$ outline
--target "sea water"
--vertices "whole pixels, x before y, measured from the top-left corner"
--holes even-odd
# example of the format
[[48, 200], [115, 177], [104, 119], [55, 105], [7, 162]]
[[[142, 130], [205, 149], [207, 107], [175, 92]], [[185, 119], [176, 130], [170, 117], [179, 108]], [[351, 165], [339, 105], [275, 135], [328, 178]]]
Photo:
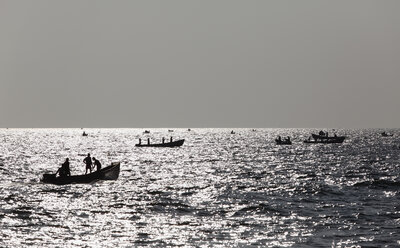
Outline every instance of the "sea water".
[[[231, 129], [175, 129], [171, 133], [166, 129], [149, 129], [151, 134], [143, 134], [144, 129], [83, 129], [90, 136], [82, 137], [82, 129], [0, 129], [0, 247], [128, 247], [144, 246], [157, 247], [334, 247], [394, 247], [400, 245], [400, 148], [400, 130], [384, 130], [390, 133], [394, 133], [394, 137], [382, 137], [379, 129], [349, 130], [324, 130], [329, 132], [347, 136], [343, 144], [303, 144], [303, 140], [318, 129], [235, 129], [235, 134], [230, 133]], [[85, 166], [82, 161], [88, 153], [99, 159], [104, 167], [114, 162], [121, 161], [121, 171], [118, 180], [92, 183], [60, 186], [40, 183], [40, 179], [44, 173], [54, 173], [65, 159], [70, 158], [72, 175], [84, 174]], [[171, 136], [175, 139], [185, 139], [184, 146], [177, 148], [158, 148], [134, 147], [140, 137], [145, 144], [149, 137], [153, 143], [160, 143], [163, 136], [168, 140]], [[292, 137], [293, 146], [277, 146], [273, 140], [279, 135]]]

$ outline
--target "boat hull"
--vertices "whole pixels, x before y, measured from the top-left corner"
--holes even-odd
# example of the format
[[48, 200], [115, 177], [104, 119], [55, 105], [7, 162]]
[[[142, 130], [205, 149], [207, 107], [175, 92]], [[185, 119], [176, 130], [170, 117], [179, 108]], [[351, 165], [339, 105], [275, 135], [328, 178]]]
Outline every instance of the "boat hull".
[[182, 146], [185, 140], [183, 139], [175, 141], [166, 143], [150, 144], [137, 144], [134, 146], [139, 147], [178, 147]]
[[292, 145], [292, 142], [291, 141], [287, 141], [283, 140], [279, 141], [277, 138], [275, 141], [277, 145]]
[[314, 144], [318, 143], [325, 144], [342, 143], [343, 143], [344, 139], [345, 138], [340, 138], [342, 139], [334, 139], [318, 140], [305, 140], [304, 143]]
[[345, 141], [343, 140], [347, 137], [343, 136], [323, 136], [315, 134], [312, 134], [313, 139], [316, 140], [341, 140]]
[[120, 164], [119, 162], [115, 162], [111, 164], [111, 165], [104, 168], [99, 171], [84, 175], [69, 176], [63, 177], [56, 177], [55, 174], [44, 174], [42, 180], [40, 180], [44, 183], [54, 184], [58, 185], [73, 184], [86, 184], [95, 182], [99, 180], [114, 180], [118, 179], [120, 170]]

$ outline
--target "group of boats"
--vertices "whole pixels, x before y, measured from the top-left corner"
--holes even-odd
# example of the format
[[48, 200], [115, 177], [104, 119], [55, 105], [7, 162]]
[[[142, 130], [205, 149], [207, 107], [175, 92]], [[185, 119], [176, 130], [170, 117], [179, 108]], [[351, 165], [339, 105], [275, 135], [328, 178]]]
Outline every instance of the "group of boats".
[[[334, 136], [329, 136], [327, 132], [320, 131], [317, 135], [312, 133], [310, 137], [307, 139], [303, 141], [303, 143], [314, 144], [319, 143], [323, 144], [342, 143], [346, 138], [346, 136], [337, 136], [335, 133]], [[277, 145], [291, 145], [292, 143], [289, 136], [285, 139], [281, 139], [280, 135], [275, 141]]]
[[[101, 180], [114, 180], [118, 179], [120, 171], [120, 162], [113, 162], [112, 164], [98, 171], [91, 173], [83, 175], [69, 176], [56, 176], [56, 174], [44, 174], [41, 180], [43, 183], [47, 183], [59, 185], [82, 183], [92, 183]], [[328, 132], [321, 131], [317, 134], [312, 133], [310, 137], [302, 142], [304, 143], [311, 144], [319, 143], [324, 144], [343, 143], [347, 136], [338, 136], [335, 134], [329, 137]], [[151, 143], [149, 137], [146, 144], [142, 143], [140, 138], [138, 144], [135, 144], [136, 147], [181, 147], [184, 143], [185, 139], [181, 139], [173, 141], [171, 136], [169, 142], [165, 142], [165, 139], [163, 138], [161, 143]], [[289, 137], [283, 139], [279, 136], [275, 141], [277, 145], [290, 145], [293, 143]], [[380, 134], [384, 137], [390, 137], [394, 135], [389, 133], [383, 132]], [[150, 133], [150, 131], [146, 130], [143, 132], [146, 134]], [[84, 132], [82, 135], [87, 136], [88, 134]], [[231, 134], [236, 134], [232, 129]], [[167, 130], [170, 132], [171, 130]]]
[[[324, 144], [343, 143], [346, 138], [346, 136], [337, 136], [335, 133], [333, 136], [329, 136], [327, 132], [321, 131], [317, 134], [312, 133], [311, 136], [307, 139], [303, 141], [303, 143], [312, 144], [313, 144], [319, 143]], [[275, 141], [277, 145], [291, 145], [292, 143], [289, 136], [285, 139], [281, 139], [280, 135], [278, 137]], [[391, 137], [394, 135], [384, 132], [380, 134], [384, 137]]]
[[[110, 165], [98, 171], [91, 173], [83, 175], [67, 176], [56, 176], [56, 174], [51, 174], [47, 173], [42, 176], [41, 182], [46, 183], [59, 185], [72, 184], [86, 184], [95, 182], [101, 180], [114, 180], [118, 179], [120, 170], [120, 162], [114, 162]], [[149, 137], [147, 140], [147, 144], [143, 144], [139, 138], [139, 144], [135, 144], [136, 147], [179, 147], [183, 145], [185, 140], [181, 139], [173, 141], [172, 136], [169, 142], [165, 142], [164, 138], [162, 139], [162, 143], [150, 143]], [[83, 132], [82, 136], [88, 136], [88, 133]], [[148, 134], [151, 131], [146, 130], [144, 133]], [[171, 132], [171, 130], [168, 131]]]

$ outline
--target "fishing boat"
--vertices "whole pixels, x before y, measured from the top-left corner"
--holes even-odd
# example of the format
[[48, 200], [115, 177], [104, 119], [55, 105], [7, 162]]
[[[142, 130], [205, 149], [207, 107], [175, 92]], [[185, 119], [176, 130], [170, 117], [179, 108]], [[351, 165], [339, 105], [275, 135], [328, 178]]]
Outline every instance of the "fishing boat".
[[82, 136], [88, 136], [88, 134], [84, 132], [83, 131]]
[[146, 130], [142, 133], [147, 134], [151, 133], [150, 132], [149, 130]]
[[346, 137], [344, 136], [328, 136], [324, 135], [312, 134], [312, 140], [311, 137], [307, 140], [304, 141], [304, 143], [321, 143], [325, 144], [338, 143], [343, 143]]
[[183, 139], [179, 140], [178, 140], [165, 143], [158, 143], [152, 144], [146, 143], [148, 144], [143, 144], [140, 142], [139, 144], [135, 144], [136, 147], [178, 147], [182, 146], [185, 140]]
[[384, 137], [392, 137], [393, 135], [394, 134], [389, 134], [385, 132], [383, 132], [380, 134]]
[[113, 162], [111, 165], [104, 168], [99, 171], [96, 171], [92, 173], [84, 175], [58, 177], [54, 174], [44, 174], [40, 182], [59, 185], [72, 184], [86, 184], [95, 182], [101, 180], [114, 180], [118, 179], [120, 170], [120, 162]]
[[284, 139], [286, 140], [275, 139], [276, 144], [279, 145], [292, 145], [292, 144], [291, 140]]

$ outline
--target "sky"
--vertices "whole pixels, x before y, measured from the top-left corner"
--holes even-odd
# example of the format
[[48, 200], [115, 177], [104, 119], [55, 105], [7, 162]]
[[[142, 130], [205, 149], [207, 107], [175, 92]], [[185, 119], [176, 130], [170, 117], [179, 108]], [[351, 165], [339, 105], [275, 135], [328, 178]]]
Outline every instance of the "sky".
[[73, 0], [65, 1], [43, 0], [0, 0], [0, 127], [65, 127], [116, 127], [134, 128], [157, 127], [252, 127], [279, 128], [294, 127], [367, 128], [400, 128], [400, 14], [400, 1], [338, 0], [267, 1], [205, 0], [200, 1], [174, 0], [110, 1], [96, 0]]

